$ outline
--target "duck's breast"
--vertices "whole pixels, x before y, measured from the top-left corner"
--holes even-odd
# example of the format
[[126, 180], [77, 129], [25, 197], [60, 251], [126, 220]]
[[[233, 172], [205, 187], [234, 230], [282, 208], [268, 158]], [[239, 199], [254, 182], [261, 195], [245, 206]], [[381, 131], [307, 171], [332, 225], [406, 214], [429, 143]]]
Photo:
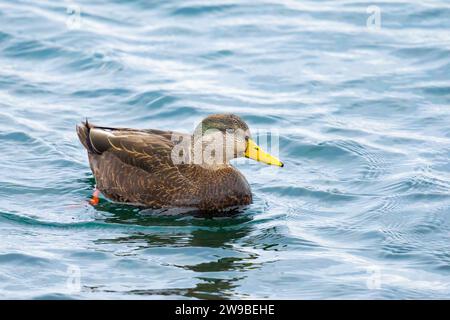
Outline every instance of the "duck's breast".
[[209, 175], [209, 179], [202, 185], [202, 200], [200, 203], [200, 208], [210, 210], [218, 210], [230, 207], [252, 204], [252, 195], [250, 186], [245, 177], [237, 170], [230, 166], [217, 170]]

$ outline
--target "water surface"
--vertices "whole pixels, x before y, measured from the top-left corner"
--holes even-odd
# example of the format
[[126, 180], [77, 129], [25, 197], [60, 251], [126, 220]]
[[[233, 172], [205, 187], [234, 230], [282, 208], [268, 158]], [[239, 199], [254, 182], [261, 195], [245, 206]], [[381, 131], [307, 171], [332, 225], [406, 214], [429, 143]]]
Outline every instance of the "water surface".
[[[450, 298], [450, 276], [450, 4], [446, 1], [383, 1], [375, 3], [381, 11], [381, 29], [367, 27], [369, 1], [334, 1], [122, 1], [118, 0], [34, 1], [0, 1], [0, 298], [99, 298], [176, 299], [281, 298], [313, 299], [320, 298]], [[235, 163], [252, 185], [255, 203], [234, 217], [205, 218], [189, 215], [164, 216], [103, 200], [97, 208], [86, 204], [95, 184], [84, 151], [76, 137], [75, 125], [86, 117], [103, 125], [167, 129], [190, 132], [202, 117], [217, 112], [233, 112], [243, 117], [254, 130], [278, 132], [283, 170], [254, 163]], [[75, 19], [79, 8], [82, 20]]]

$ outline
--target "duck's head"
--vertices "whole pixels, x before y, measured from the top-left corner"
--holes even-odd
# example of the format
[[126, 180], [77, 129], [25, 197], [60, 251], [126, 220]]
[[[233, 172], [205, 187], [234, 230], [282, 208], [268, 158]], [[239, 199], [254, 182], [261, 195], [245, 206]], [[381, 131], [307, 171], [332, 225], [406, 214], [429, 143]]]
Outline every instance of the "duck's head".
[[[285, 166], [280, 160], [261, 149], [252, 139], [248, 125], [239, 117], [233, 114], [214, 114], [203, 119], [196, 128], [194, 132], [194, 141], [202, 141], [204, 155], [206, 153], [213, 157], [223, 159], [227, 164], [229, 160], [235, 158], [245, 157], [270, 165], [282, 167]], [[221, 151], [222, 155], [217, 155], [217, 150]]]

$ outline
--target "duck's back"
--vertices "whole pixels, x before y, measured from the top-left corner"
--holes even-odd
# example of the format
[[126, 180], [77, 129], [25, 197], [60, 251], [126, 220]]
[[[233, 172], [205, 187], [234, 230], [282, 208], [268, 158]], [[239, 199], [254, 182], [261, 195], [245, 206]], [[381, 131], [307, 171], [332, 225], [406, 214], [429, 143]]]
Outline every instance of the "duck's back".
[[[206, 169], [198, 165], [184, 164], [174, 164], [171, 157], [174, 146], [172, 139], [174, 132], [155, 130], [118, 129], [98, 127], [85, 123], [76, 127], [80, 140], [87, 150], [92, 171], [96, 179], [97, 187], [105, 196], [115, 201], [142, 205], [155, 208], [168, 207], [191, 207], [203, 210], [220, 210], [231, 206], [248, 205], [252, 200], [250, 188], [244, 176], [231, 166], [225, 166], [216, 170]], [[177, 137], [184, 135], [176, 133]]]

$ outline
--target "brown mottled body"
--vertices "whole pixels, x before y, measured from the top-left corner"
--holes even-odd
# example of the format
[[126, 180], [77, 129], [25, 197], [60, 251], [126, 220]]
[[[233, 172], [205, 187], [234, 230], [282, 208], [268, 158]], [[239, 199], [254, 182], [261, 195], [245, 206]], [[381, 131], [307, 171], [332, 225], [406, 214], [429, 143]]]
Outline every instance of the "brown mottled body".
[[219, 211], [229, 207], [247, 205], [252, 202], [252, 196], [249, 184], [243, 175], [231, 165], [225, 165], [215, 168], [207, 168], [193, 164], [173, 164], [171, 154], [174, 144], [171, 140], [172, 132], [156, 130], [140, 130], [97, 127], [90, 124], [84, 123], [77, 127], [77, 132], [80, 140], [87, 150], [92, 171], [96, 179], [97, 187], [104, 195], [114, 201], [140, 205], [154, 208], [177, 207], [188, 207], [206, 211]]

